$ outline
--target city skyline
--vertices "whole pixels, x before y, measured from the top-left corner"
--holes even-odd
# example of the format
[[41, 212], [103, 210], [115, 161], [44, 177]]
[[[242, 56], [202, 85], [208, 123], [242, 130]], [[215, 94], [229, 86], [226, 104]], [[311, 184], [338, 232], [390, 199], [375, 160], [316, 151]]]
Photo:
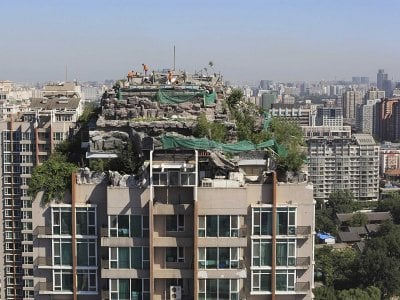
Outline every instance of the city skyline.
[[[236, 83], [255, 83], [261, 79], [272, 79], [278, 81], [307, 81], [343, 79], [349, 80], [353, 76], [368, 76], [374, 82], [378, 69], [385, 69], [391, 79], [399, 79], [400, 62], [394, 52], [399, 43], [393, 37], [400, 22], [396, 16], [400, 3], [393, 1], [339, 1], [323, 2], [312, 0], [298, 2], [288, 1], [254, 1], [250, 3], [237, 1], [220, 1], [216, 3], [209, 0], [182, 5], [179, 1], [134, 3], [119, 0], [118, 4], [105, 1], [93, 1], [60, 3], [19, 1], [2, 4], [4, 15], [0, 23], [5, 30], [3, 36], [0, 78], [23, 82], [65, 80], [67, 66], [69, 80], [76, 79], [80, 81], [122, 78], [131, 68], [141, 72], [141, 63], [147, 63], [151, 69], [173, 68], [173, 48], [176, 47], [176, 68], [194, 72], [208, 67], [208, 62], [213, 60], [215, 73], [221, 71], [226, 80]], [[382, 25], [381, 16], [385, 17]]]

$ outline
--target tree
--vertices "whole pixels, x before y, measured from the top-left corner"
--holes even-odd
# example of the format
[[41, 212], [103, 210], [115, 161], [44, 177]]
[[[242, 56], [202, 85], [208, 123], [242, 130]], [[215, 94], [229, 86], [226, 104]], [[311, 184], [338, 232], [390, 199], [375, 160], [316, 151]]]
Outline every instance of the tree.
[[338, 213], [349, 213], [353, 212], [357, 210], [359, 206], [358, 203], [355, 202], [353, 194], [350, 190], [339, 190], [332, 192], [329, 196], [327, 206], [331, 209], [332, 217], [334, 217]]
[[283, 157], [278, 157], [278, 168], [285, 170], [298, 171], [303, 164], [306, 157], [302, 149], [304, 142], [303, 134], [301, 128], [295, 123], [287, 120], [283, 118], [273, 118], [270, 123], [268, 129], [269, 129], [271, 138], [275, 139], [277, 143], [284, 146], [287, 150], [287, 155]]
[[388, 297], [400, 294], [400, 230], [399, 226], [387, 221], [386, 223], [382, 224], [376, 236], [366, 241], [365, 249], [358, 261], [358, 277], [365, 286], [373, 285], [379, 288], [384, 296]]
[[71, 174], [76, 171], [76, 165], [67, 162], [66, 157], [58, 153], [54, 153], [50, 158], [41, 165], [34, 168], [29, 185], [28, 194], [34, 198], [38, 192], [43, 191], [42, 206], [53, 200], [62, 201], [66, 191], [71, 189]]
[[206, 115], [202, 112], [197, 119], [197, 123], [193, 133], [195, 137], [204, 137], [220, 142], [224, 142], [226, 138], [227, 130], [225, 125], [221, 123], [211, 122], [207, 120]]
[[368, 218], [366, 214], [361, 212], [357, 212], [355, 213], [354, 213], [350, 222], [350, 225], [353, 226], [363, 226], [367, 224], [368, 222]]
[[332, 220], [331, 216], [328, 211], [319, 209], [315, 211], [315, 219], [316, 225], [315, 225], [317, 233], [318, 232], [323, 232], [332, 234], [336, 234], [337, 230], [336, 223]]
[[394, 223], [399, 224], [400, 224], [400, 195], [397, 193], [392, 193], [388, 198], [384, 200], [380, 200], [376, 209], [376, 211], [389, 211], [391, 214], [393, 218]]
[[243, 92], [239, 89], [233, 89], [231, 93], [226, 100], [229, 107], [230, 108], [232, 108], [238, 104], [243, 98]]
[[336, 300], [336, 297], [334, 289], [330, 287], [317, 287], [319, 288], [315, 288], [313, 292], [316, 300]]
[[381, 298], [381, 292], [378, 287], [370, 286], [366, 289], [362, 289], [358, 288], [346, 290], [342, 290], [337, 293], [337, 299], [340, 300], [356, 299], [359, 300], [380, 300]]

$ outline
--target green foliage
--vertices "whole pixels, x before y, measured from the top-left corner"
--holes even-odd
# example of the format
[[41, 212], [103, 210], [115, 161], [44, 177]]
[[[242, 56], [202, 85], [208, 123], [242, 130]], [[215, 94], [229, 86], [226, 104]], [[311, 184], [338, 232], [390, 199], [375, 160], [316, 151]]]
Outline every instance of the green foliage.
[[350, 220], [350, 225], [353, 226], [363, 226], [367, 224], [368, 222], [368, 218], [366, 214], [361, 212], [356, 212], [352, 217], [351, 222]]
[[89, 166], [90, 170], [97, 172], [102, 172], [107, 170], [107, 165], [109, 160], [103, 159], [93, 159], [89, 160]]
[[332, 287], [319, 287], [314, 290], [314, 295], [316, 300], [381, 300], [381, 291], [376, 286], [370, 286], [365, 289], [357, 288], [346, 290], [335, 291]]
[[374, 238], [367, 240], [364, 251], [360, 257], [358, 265], [358, 276], [361, 280], [364, 286], [373, 285], [379, 288], [385, 297], [395, 296], [400, 294], [400, 227], [390, 222], [385, 222], [381, 227], [377, 234]]
[[243, 93], [242, 91], [238, 89], [234, 89], [231, 93], [226, 100], [227, 103], [230, 109], [235, 107], [243, 98]]
[[96, 112], [95, 107], [96, 106], [92, 103], [87, 103], [84, 108], [84, 110], [80, 117], [79, 117], [78, 121], [81, 122], [87, 123], [90, 119], [90, 118], [94, 116]]
[[110, 170], [117, 171], [121, 173], [130, 174], [136, 174], [141, 164], [140, 158], [136, 152], [134, 148], [133, 144], [130, 140], [125, 148], [119, 150], [118, 157], [112, 159], [106, 162], [103, 166], [103, 170]]
[[340, 300], [347, 300], [351, 299], [364, 300], [380, 300], [381, 298], [381, 292], [378, 287], [371, 286], [366, 289], [362, 289], [358, 288], [346, 290], [342, 290], [337, 293], [337, 299]]
[[313, 290], [314, 294], [316, 300], [336, 300], [336, 297], [334, 289], [330, 287], [319, 287]]
[[205, 114], [204, 113], [199, 116], [197, 120], [197, 124], [194, 130], [194, 136], [197, 137], [206, 137], [209, 139], [214, 140], [219, 142], [223, 142], [226, 140], [227, 130], [224, 124], [213, 122], [208, 121]]
[[399, 224], [400, 224], [400, 195], [397, 193], [392, 193], [388, 198], [384, 200], [380, 200], [377, 207], [376, 211], [389, 211], [391, 214], [393, 218], [394, 223]]
[[282, 145], [286, 148], [288, 153], [286, 157], [280, 157], [278, 160], [278, 168], [285, 170], [298, 171], [303, 164], [306, 157], [303, 152], [302, 147], [304, 144], [303, 134], [301, 128], [295, 123], [287, 120], [283, 118], [273, 118], [270, 123], [268, 129], [270, 132], [270, 136], [277, 141], [278, 144]]
[[30, 196], [35, 197], [39, 191], [45, 191], [42, 200], [42, 205], [45, 205], [53, 200], [58, 201], [62, 201], [66, 190], [71, 189], [71, 176], [74, 171], [76, 171], [76, 167], [74, 164], [68, 163], [65, 157], [59, 153], [55, 153], [46, 161], [41, 165], [34, 168], [31, 178], [28, 193]]
[[354, 250], [349, 248], [338, 251], [329, 246], [324, 246], [323, 248], [317, 249], [315, 253], [316, 261], [316, 269], [321, 271], [323, 274], [325, 286], [332, 287], [336, 289], [342, 289], [347, 288], [354, 287], [354, 270], [356, 270], [357, 254]]
[[318, 232], [323, 232], [331, 234], [336, 235], [337, 231], [337, 227], [330, 214], [327, 210], [316, 210], [315, 215], [315, 219], [316, 225], [315, 225], [317, 233]]
[[353, 193], [349, 190], [337, 190], [339, 191], [335, 191], [330, 194], [328, 200], [327, 205], [331, 210], [331, 214], [333, 218], [337, 213], [350, 213], [355, 211], [359, 209], [359, 205], [354, 199]]

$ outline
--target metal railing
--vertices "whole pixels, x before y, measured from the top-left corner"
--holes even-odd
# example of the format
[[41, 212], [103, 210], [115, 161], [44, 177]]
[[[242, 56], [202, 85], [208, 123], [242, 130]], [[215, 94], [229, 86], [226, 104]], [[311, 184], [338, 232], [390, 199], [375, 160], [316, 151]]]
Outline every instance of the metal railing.
[[311, 226], [297, 226], [296, 229], [296, 235], [310, 235], [311, 233]]
[[53, 289], [52, 283], [50, 282], [38, 282], [35, 286], [35, 291], [52, 291]]
[[52, 234], [52, 230], [50, 226], [36, 226], [36, 227], [33, 232], [33, 235], [50, 235]]
[[34, 265], [39, 266], [52, 266], [52, 257], [37, 257], [34, 262]]

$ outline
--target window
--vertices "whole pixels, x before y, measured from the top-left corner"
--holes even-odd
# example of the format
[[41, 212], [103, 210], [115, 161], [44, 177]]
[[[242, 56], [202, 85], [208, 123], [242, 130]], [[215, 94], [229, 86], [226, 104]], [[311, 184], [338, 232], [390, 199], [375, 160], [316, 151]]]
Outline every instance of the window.
[[253, 259], [252, 262], [252, 266], [271, 266], [272, 262], [272, 247], [271, 240], [252, 240], [252, 255]]
[[149, 221], [148, 216], [136, 215], [119, 215], [117, 216], [109, 216], [109, 235], [112, 237], [149, 237]]
[[110, 248], [110, 268], [113, 269], [119, 268], [130, 269], [128, 268], [135, 269], [149, 269], [149, 247], [130, 247], [132, 248], [124, 247], [119, 248]]
[[271, 291], [271, 271], [269, 270], [253, 270], [252, 273], [251, 281], [252, 287], [252, 291], [269, 292]]
[[277, 240], [276, 251], [276, 265], [279, 266], [294, 266], [295, 264], [295, 260], [296, 243], [295, 239], [283, 240], [279, 239]]
[[79, 269], [77, 271], [77, 290], [80, 291], [97, 291], [97, 270]]
[[64, 133], [62, 132], [53, 132], [53, 140], [56, 141], [60, 141], [64, 140]]
[[200, 269], [228, 269], [230, 268], [235, 269], [239, 268], [239, 248], [235, 247], [218, 247], [220, 248], [212, 247], [202, 248], [199, 248], [199, 259], [198, 263]]
[[53, 239], [53, 265], [66, 266], [72, 266], [72, 246], [71, 239]]
[[272, 208], [253, 208], [253, 235], [272, 235]]
[[287, 207], [281, 208], [277, 207], [277, 234], [280, 235], [295, 235], [296, 221], [296, 208]]
[[150, 300], [149, 292], [150, 288], [149, 279], [110, 279], [109, 285], [110, 289], [110, 299], [115, 300]]
[[54, 276], [53, 281], [54, 287], [53, 287], [55, 291], [72, 291], [72, 287], [73, 277], [72, 270], [62, 270], [64, 269], [59, 270], [55, 269], [53, 275]]
[[96, 257], [96, 252], [97, 240], [95, 239], [77, 239], [77, 265], [80, 266], [97, 266]]
[[57, 207], [52, 207], [52, 218], [53, 216], [52, 224], [53, 234], [58, 235], [71, 235], [72, 231], [71, 220], [72, 216], [71, 215], [71, 208]]
[[168, 181], [168, 177], [167, 173], [161, 172], [154, 172], [152, 182], [154, 186], [166, 186]]
[[183, 215], [166, 215], [166, 231], [171, 232], [183, 232], [185, 229], [185, 216]]
[[199, 216], [199, 237], [239, 237], [239, 216], [235, 215], [222, 215], [218, 216], [210, 215], [205, 216]]
[[239, 284], [238, 279], [199, 279], [199, 292], [198, 296], [199, 300], [214, 299], [221, 299], [239, 300]]
[[193, 173], [181, 172], [180, 175], [181, 186], [195, 186], [196, 184], [195, 180], [196, 178], [196, 173]]
[[185, 262], [184, 247], [168, 247], [164, 249], [166, 254], [165, 261], [168, 262]]
[[295, 287], [295, 270], [276, 270], [276, 290], [279, 291], [294, 291]]
[[76, 208], [76, 234], [79, 235], [96, 235], [96, 208], [94, 207], [78, 207], [80, 208]]

